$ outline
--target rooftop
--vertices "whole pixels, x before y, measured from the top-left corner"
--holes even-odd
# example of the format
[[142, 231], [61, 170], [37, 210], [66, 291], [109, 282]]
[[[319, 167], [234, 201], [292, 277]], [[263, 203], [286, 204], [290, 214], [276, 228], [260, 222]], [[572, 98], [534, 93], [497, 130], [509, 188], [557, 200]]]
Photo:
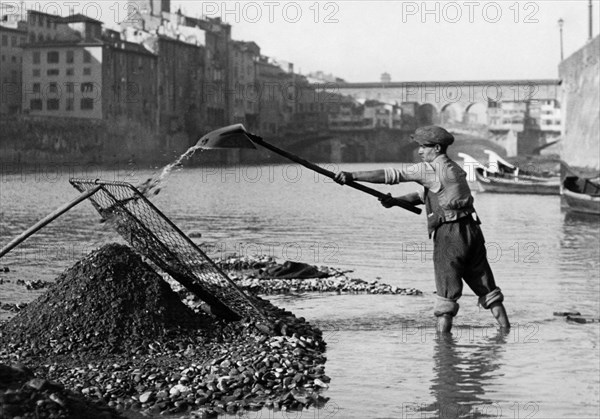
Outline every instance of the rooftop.
[[69, 23], [84, 22], [100, 24], [103, 24], [103, 22], [89, 17], [85, 15], [78, 13], [80, 14], [75, 14], [64, 17], [60, 17], [57, 21], [57, 23], [63, 23], [67, 24]]
[[38, 42], [28, 43], [22, 45], [22, 48], [26, 48], [29, 49], [34, 48], [67, 47], [80, 46], [78, 47], [87, 46], [103, 46], [104, 42], [101, 40], [95, 39], [90, 41], [64, 40], [54, 40]]

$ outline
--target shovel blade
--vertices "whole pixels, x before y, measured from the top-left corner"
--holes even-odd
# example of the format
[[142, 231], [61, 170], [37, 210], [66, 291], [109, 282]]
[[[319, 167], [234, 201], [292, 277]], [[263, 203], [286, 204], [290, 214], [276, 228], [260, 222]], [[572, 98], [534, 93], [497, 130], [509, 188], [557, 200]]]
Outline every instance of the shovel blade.
[[241, 148], [256, 149], [256, 147], [248, 135], [247, 131], [242, 124], [234, 124], [209, 132], [199, 139], [196, 146], [203, 149], [216, 149]]

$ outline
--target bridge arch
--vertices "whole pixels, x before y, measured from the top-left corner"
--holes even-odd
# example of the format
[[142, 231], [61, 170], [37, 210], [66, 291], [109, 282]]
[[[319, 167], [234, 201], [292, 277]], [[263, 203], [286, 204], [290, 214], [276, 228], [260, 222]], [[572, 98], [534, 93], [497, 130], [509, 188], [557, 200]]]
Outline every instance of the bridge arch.
[[442, 125], [446, 124], [450, 124], [458, 122], [459, 123], [463, 121], [465, 112], [462, 106], [455, 102], [454, 103], [450, 103], [443, 105], [440, 111], [440, 122]]
[[480, 102], [474, 102], [469, 104], [466, 108], [463, 118], [463, 122], [469, 124], [488, 124], [488, 119], [487, 110], [488, 108], [486, 103]]

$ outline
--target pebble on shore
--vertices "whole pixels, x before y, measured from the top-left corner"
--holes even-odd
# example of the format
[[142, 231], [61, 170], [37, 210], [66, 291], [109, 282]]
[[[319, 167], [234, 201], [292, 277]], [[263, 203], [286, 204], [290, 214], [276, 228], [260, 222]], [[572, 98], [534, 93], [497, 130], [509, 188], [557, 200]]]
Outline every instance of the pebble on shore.
[[56, 382], [75, 393], [118, 410], [137, 410], [150, 414], [174, 414], [194, 411], [210, 414], [234, 413], [242, 409], [300, 409], [313, 405], [323, 405], [328, 400], [321, 393], [331, 380], [325, 374], [325, 345], [321, 331], [304, 320], [259, 298], [255, 298], [271, 320], [277, 320], [276, 333], [247, 318], [234, 322], [226, 322], [203, 312], [198, 301], [188, 294], [181, 297], [148, 265], [128, 247], [112, 243], [92, 253], [64, 272], [49, 290], [0, 327], [0, 363], [11, 364], [17, 362], [27, 365], [43, 380]]
[[379, 282], [375, 280], [370, 282], [359, 279], [345, 278], [322, 278], [300, 279], [262, 279], [244, 276], [240, 277], [234, 276], [233, 277], [239, 287], [254, 293], [267, 295], [287, 293], [316, 292], [330, 292], [356, 294], [362, 293], [375, 294], [416, 295], [423, 295], [420, 290], [413, 288], [402, 288]]
[[357, 294], [361, 293], [376, 294], [411, 295], [422, 295], [422, 291], [415, 288], [403, 288], [391, 285], [374, 280], [369, 282], [358, 278], [349, 278], [346, 274], [352, 271], [342, 271], [332, 267], [322, 266], [317, 270], [321, 273], [327, 273], [328, 277], [318, 278], [269, 278], [259, 277], [258, 273], [277, 265], [274, 259], [267, 256], [257, 257], [242, 257], [232, 256], [218, 261], [217, 262], [220, 266], [236, 283], [239, 287], [255, 294], [269, 295], [291, 293], [320, 292], [332, 292], [340, 294]]
[[17, 280], [16, 284], [18, 285], [25, 286], [27, 290], [37, 290], [45, 288], [51, 285], [52, 283], [48, 281], [40, 280]]
[[113, 419], [125, 418], [119, 412], [105, 405], [91, 402], [82, 395], [66, 389], [62, 384], [35, 377], [29, 369], [17, 364], [12, 366], [0, 364], [0, 418], [60, 418], [77, 419], [81, 418], [92, 419]]

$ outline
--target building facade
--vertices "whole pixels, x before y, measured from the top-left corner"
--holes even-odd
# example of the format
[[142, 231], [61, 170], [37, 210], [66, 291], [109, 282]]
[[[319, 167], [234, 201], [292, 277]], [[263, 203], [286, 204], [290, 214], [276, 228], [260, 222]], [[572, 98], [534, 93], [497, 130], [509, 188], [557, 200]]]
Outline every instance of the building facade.
[[31, 43], [24, 46], [23, 63], [23, 88], [22, 107], [24, 113], [34, 116], [46, 116], [97, 119], [115, 119], [122, 116], [139, 120], [145, 123], [153, 123], [156, 113], [154, 99], [156, 95], [155, 77], [156, 67], [156, 56], [139, 45], [121, 40], [119, 34], [111, 30], [102, 35], [102, 22], [79, 15], [75, 15], [61, 20], [57, 20], [57, 36], [55, 40]]
[[59, 23], [63, 18], [59, 16], [46, 13], [33, 9], [28, 11], [27, 18], [28, 43], [43, 42], [49, 42], [54, 40], [57, 38], [59, 29]]
[[101, 99], [102, 95], [102, 70], [103, 44], [99, 42], [69, 43], [42, 42], [26, 45], [24, 49], [23, 71], [23, 100], [22, 107], [24, 113], [36, 116], [56, 116], [101, 119], [102, 115]]
[[257, 62], [260, 57], [260, 48], [255, 42], [232, 41], [230, 53], [230, 79], [233, 86], [233, 99], [231, 103], [231, 123], [243, 123], [250, 130], [256, 130], [258, 127], [258, 120], [259, 108], [258, 104], [257, 69]]
[[258, 105], [259, 117], [258, 126], [261, 133], [272, 135], [277, 135], [283, 132], [290, 123], [296, 106], [296, 101], [297, 92], [293, 73], [284, 71], [282, 68], [267, 57], [261, 56], [256, 63], [257, 67], [257, 83], [259, 94]]
[[26, 43], [27, 35], [26, 25], [21, 22], [3, 22], [0, 25], [0, 95], [0, 114], [15, 114], [20, 112], [21, 108], [22, 63], [23, 57], [23, 51], [22, 46]]
[[204, 113], [203, 92], [205, 50], [204, 46], [187, 43], [179, 40], [159, 35], [158, 42], [158, 100], [160, 116], [160, 126], [165, 128], [169, 132], [185, 131], [192, 136], [198, 135], [204, 122], [203, 113]]
[[158, 122], [157, 88], [158, 56], [140, 44], [129, 42], [121, 38], [120, 33], [107, 31], [104, 36], [103, 43], [101, 93], [102, 118], [110, 120], [124, 119], [137, 121], [156, 130]]

